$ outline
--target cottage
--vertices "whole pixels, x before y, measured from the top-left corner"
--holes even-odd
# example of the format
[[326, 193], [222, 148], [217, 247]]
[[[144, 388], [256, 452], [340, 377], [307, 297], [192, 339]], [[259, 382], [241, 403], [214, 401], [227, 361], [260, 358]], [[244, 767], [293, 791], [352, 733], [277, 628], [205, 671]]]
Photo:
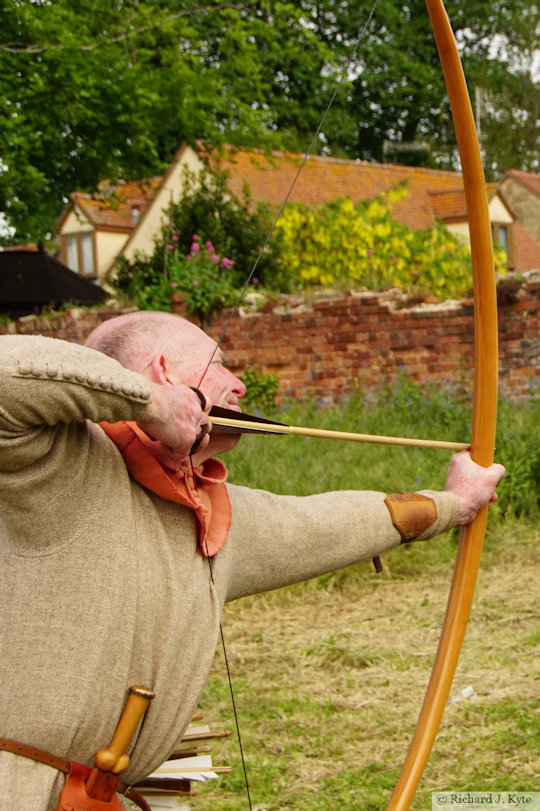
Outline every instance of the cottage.
[[[103, 182], [94, 195], [74, 192], [57, 225], [62, 261], [73, 270], [90, 278], [101, 280], [112, 270], [119, 255], [132, 260], [137, 253], [150, 255], [166, 221], [166, 212], [170, 204], [181, 199], [186, 169], [196, 174], [204, 167], [219, 168], [227, 172], [230, 192], [241, 198], [247, 186], [254, 202], [265, 202], [277, 208], [284, 200], [303, 160], [303, 155], [273, 151], [270, 155], [260, 150], [245, 151], [228, 146], [220, 156], [182, 144], [167, 171], [162, 177], [114, 185]], [[404, 183], [409, 193], [394, 205], [393, 212], [398, 221], [414, 229], [426, 228], [437, 221], [442, 222], [450, 231], [468, 239], [468, 225], [462, 174], [457, 172], [310, 155], [297, 179], [289, 200], [313, 206], [342, 197], [350, 197], [354, 203], [374, 197]], [[510, 269], [522, 271], [540, 267], [540, 238], [531, 224], [527, 207], [520, 206], [508, 182], [524, 184], [523, 175], [536, 181], [535, 199], [540, 207], [540, 177], [512, 171], [506, 175], [501, 184], [489, 183], [487, 188], [494, 240], [506, 250]]]

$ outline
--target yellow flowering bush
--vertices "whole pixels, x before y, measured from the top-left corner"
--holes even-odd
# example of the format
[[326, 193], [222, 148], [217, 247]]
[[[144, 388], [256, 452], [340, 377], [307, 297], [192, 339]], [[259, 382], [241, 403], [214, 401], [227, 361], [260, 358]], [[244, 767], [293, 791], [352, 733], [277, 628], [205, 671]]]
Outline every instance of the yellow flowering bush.
[[[392, 215], [392, 205], [407, 195], [406, 186], [401, 185], [375, 198], [354, 205], [350, 198], [335, 200], [313, 210], [301, 204], [293, 204], [283, 212], [278, 225], [283, 261], [291, 278], [297, 278], [305, 289], [314, 286], [382, 290], [397, 286], [415, 293], [436, 295], [440, 300], [461, 297], [469, 293], [472, 287], [471, 254], [469, 244], [439, 224], [417, 232], [397, 222]], [[505, 255], [499, 250], [496, 254], [496, 270], [502, 274], [505, 269]]]

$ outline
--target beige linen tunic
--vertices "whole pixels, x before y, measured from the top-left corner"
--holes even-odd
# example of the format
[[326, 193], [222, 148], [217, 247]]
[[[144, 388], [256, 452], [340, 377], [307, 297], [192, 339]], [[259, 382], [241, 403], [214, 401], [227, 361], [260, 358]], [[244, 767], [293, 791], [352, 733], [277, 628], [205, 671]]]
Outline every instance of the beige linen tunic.
[[[301, 498], [284, 496], [228, 485], [232, 506], [232, 526], [226, 547], [214, 560], [214, 583], [210, 579], [208, 562], [196, 550], [194, 516], [188, 508], [162, 500], [130, 479], [118, 450], [96, 422], [141, 419], [151, 396], [147, 380], [104, 355], [75, 344], [41, 337], [9, 336], [0, 338], [0, 549], [3, 583], [0, 593], [1, 640], [0, 657], [0, 734], [92, 766], [95, 750], [110, 743], [130, 685], [143, 683], [156, 691], [124, 779], [135, 783], [163, 762], [176, 745], [195, 710], [213, 660], [223, 602], [316, 576], [373, 556], [397, 545], [400, 539], [389, 518], [382, 493], [344, 491]], [[51, 768], [8, 753], [0, 753], [0, 807], [17, 811], [48, 811], [56, 806], [64, 777]], [[431, 537], [456, 524], [458, 499], [449, 493], [433, 493], [440, 516], [424, 536]]]

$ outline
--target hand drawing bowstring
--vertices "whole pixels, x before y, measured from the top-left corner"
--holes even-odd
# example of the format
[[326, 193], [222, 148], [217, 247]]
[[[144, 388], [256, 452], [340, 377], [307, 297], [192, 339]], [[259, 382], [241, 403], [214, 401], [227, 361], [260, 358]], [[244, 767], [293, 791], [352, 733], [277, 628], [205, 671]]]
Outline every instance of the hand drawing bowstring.
[[[475, 462], [487, 467], [493, 460], [496, 420], [497, 388], [497, 309], [490, 222], [486, 189], [478, 139], [466, 83], [454, 35], [442, 0], [426, 0], [450, 101], [462, 167], [470, 235], [474, 285], [475, 359], [474, 400], [471, 443], [471, 455]], [[464, 527], [461, 535], [443, 628], [422, 708], [402, 771], [387, 807], [387, 811], [406, 811], [416, 791], [435, 738], [449, 693], [469, 617], [479, 566], [487, 518], [487, 505], [478, 514], [472, 524]], [[341, 74], [323, 116], [236, 303], [229, 316], [199, 384], [203, 379], [253, 276], [262, 255], [313, 147], [343, 80], [365, 36], [377, 5], [376, 0], [345, 69]], [[225, 646], [224, 651], [250, 809], [252, 808]]]

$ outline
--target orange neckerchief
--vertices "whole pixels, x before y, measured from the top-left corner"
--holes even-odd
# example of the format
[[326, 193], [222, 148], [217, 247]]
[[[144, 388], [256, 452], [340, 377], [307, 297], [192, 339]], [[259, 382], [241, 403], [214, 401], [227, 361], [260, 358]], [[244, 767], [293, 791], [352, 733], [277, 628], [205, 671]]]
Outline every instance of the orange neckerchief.
[[195, 511], [198, 527], [198, 543], [201, 554], [206, 557], [212, 557], [224, 547], [231, 524], [231, 506], [225, 483], [227, 472], [225, 465], [217, 459], [206, 460], [202, 465], [192, 470], [190, 459], [180, 463], [176, 471], [165, 466], [156, 459], [155, 453], [160, 443], [152, 439], [134, 422], [123, 421], [115, 423], [100, 422], [101, 427], [120, 450], [130, 476], [143, 486], [164, 499], [185, 505]]

